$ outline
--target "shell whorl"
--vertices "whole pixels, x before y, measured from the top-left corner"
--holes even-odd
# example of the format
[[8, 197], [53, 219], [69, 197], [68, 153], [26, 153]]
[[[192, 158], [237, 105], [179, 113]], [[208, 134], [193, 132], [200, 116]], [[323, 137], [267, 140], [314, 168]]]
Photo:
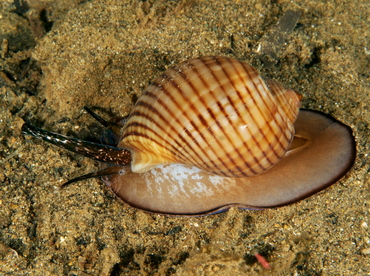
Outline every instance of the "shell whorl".
[[137, 102], [123, 130], [123, 134], [118, 146], [132, 151], [132, 172], [144, 172], [159, 164], [177, 163], [190, 164], [207, 171], [221, 175], [233, 177], [252, 176], [267, 170], [281, 159], [289, 148], [294, 132], [293, 124], [298, 114], [300, 98], [295, 92], [283, 88], [279, 83], [272, 81], [265, 82], [254, 68], [244, 62], [229, 57], [202, 57], [188, 60], [170, 68], [152, 82]]

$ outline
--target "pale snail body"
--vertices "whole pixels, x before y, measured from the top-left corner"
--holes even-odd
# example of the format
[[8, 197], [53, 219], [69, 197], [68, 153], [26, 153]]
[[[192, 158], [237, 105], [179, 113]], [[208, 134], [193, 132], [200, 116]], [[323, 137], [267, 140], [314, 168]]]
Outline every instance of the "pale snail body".
[[[206, 214], [226, 210], [232, 206], [244, 208], [263, 208], [285, 205], [306, 197], [332, 184], [347, 172], [353, 164], [355, 155], [355, 145], [351, 129], [330, 117], [315, 111], [299, 111], [301, 96], [272, 80], [264, 81], [255, 69], [244, 62], [225, 57], [204, 57], [188, 60], [169, 69], [151, 83], [139, 99], [122, 129], [118, 131], [118, 145], [106, 146], [60, 135], [25, 124], [22, 131], [67, 149], [115, 166], [108, 165], [101, 171], [77, 178], [68, 183], [92, 177], [100, 176], [119, 198], [133, 206], [149, 211], [167, 214], [188, 215]], [[98, 118], [105, 125], [109, 124]]]

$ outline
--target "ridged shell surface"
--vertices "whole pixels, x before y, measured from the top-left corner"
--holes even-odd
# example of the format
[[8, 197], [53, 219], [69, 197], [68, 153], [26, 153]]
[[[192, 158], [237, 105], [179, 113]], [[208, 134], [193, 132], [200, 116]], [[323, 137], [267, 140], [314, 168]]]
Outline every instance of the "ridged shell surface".
[[132, 153], [132, 172], [144, 172], [159, 164], [180, 163], [193, 165], [204, 170], [224, 176], [237, 177], [256, 175], [270, 168], [282, 158], [288, 150], [294, 134], [293, 124], [298, 114], [300, 99], [298, 94], [274, 81], [265, 82], [254, 68], [244, 62], [229, 57], [202, 57], [188, 60], [170, 68], [152, 82], [137, 102], [124, 128], [119, 147], [128, 148]]

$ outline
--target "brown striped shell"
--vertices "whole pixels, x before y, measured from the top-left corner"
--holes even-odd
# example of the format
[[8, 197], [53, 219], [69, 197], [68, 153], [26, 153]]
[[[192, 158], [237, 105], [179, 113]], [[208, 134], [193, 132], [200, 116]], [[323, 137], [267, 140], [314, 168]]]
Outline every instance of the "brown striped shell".
[[160, 164], [181, 163], [195, 166], [209, 172], [224, 176], [239, 177], [256, 175], [270, 168], [283, 157], [289, 148], [294, 135], [293, 124], [298, 114], [301, 96], [273, 81], [264, 81], [256, 70], [245, 62], [226, 57], [202, 57], [188, 60], [169, 69], [152, 82], [137, 102], [124, 128], [118, 147], [130, 149], [132, 156], [131, 168], [133, 172], [144, 172]]

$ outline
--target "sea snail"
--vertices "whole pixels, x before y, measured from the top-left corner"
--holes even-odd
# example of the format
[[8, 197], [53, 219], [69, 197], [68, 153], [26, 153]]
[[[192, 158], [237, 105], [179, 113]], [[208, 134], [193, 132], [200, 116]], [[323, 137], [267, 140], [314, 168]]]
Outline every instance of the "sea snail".
[[[354, 138], [349, 127], [320, 112], [307, 110], [299, 110], [301, 96], [293, 91], [272, 80], [264, 81], [255, 69], [246, 63], [229, 57], [202, 57], [188, 60], [170, 68], [152, 82], [139, 99], [122, 127], [114, 126], [117, 142], [113, 145], [98, 144], [60, 135], [37, 128], [29, 124], [23, 126], [23, 132], [105, 163], [103, 170], [74, 179], [70, 182], [100, 176], [119, 198], [132, 206], [152, 212], [165, 214], [194, 215], [214, 213], [226, 210], [233, 206], [255, 209], [281, 206], [292, 203], [316, 193], [339, 180], [352, 166], [356, 155]], [[93, 113], [93, 115], [106, 126], [110, 125]]]

